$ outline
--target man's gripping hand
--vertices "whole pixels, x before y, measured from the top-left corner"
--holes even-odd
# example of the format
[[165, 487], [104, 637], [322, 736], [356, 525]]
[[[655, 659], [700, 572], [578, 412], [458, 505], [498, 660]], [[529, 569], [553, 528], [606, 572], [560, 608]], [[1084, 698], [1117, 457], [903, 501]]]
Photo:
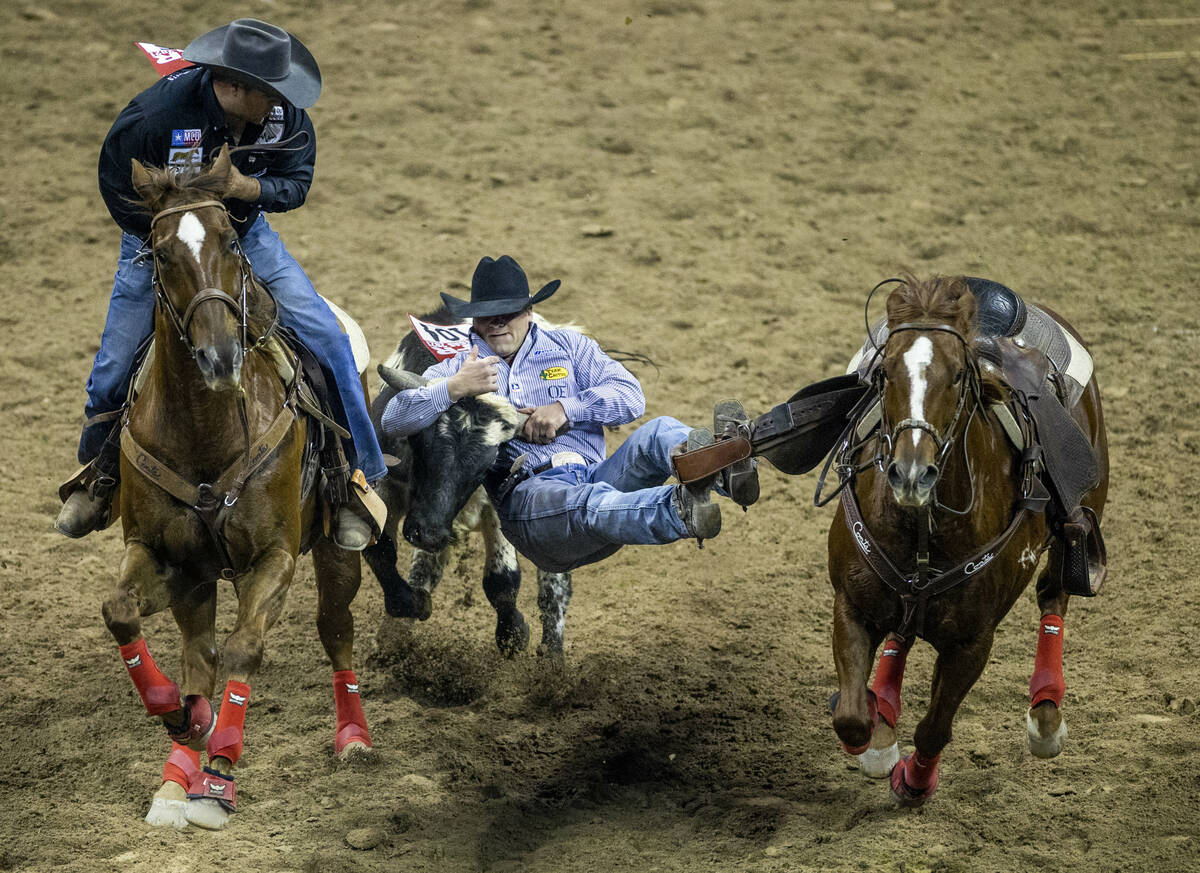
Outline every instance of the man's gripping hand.
[[459, 370], [446, 381], [451, 401], [456, 401], [467, 396], [474, 396], [484, 393], [497, 391], [499, 387], [499, 375], [497, 365], [499, 358], [495, 356], [479, 359], [477, 349], [473, 346]]
[[527, 442], [538, 444], [547, 444], [569, 429], [567, 416], [559, 401], [547, 405], [536, 407], [521, 407], [516, 411], [529, 416], [521, 432], [521, 439]]
[[254, 201], [258, 199], [261, 193], [261, 187], [258, 179], [244, 174], [235, 166], [231, 165], [228, 178], [228, 183], [224, 197], [246, 201]]

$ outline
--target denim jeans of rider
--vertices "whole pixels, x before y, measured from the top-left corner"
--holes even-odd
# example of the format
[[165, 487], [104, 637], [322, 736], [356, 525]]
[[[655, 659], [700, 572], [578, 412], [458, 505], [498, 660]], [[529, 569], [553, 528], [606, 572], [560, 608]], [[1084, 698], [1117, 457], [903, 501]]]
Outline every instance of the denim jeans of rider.
[[670, 458], [671, 449], [686, 441], [690, 428], [672, 417], [658, 417], [640, 427], [608, 458], [596, 464], [567, 464], [522, 481], [498, 506], [502, 529], [514, 546], [540, 569], [551, 572], [564, 572], [606, 558], [624, 545], [669, 543], [690, 536], [674, 504], [675, 485], [663, 485], [673, 473]]
[[[280, 307], [280, 324], [294, 331], [334, 378], [353, 442], [357, 465], [372, 483], [387, 472], [367, 411], [350, 342], [305, 273], [261, 214], [240, 243], [255, 274], [270, 290]], [[123, 234], [116, 275], [101, 343], [87, 383], [86, 417], [117, 409], [125, 402], [132, 373], [132, 365], [139, 344], [153, 332], [155, 301], [152, 283], [152, 264], [148, 252], [142, 251], [142, 241], [134, 235]], [[84, 428], [79, 447], [79, 461], [85, 464], [98, 454], [111, 425], [110, 421]]]

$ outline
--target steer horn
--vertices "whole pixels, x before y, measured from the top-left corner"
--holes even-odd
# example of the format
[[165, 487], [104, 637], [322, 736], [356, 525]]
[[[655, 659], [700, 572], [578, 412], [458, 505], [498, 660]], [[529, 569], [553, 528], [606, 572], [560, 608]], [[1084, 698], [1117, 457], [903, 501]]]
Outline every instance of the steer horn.
[[419, 374], [404, 370], [392, 368], [380, 363], [377, 368], [377, 372], [387, 385], [398, 391], [402, 391], [422, 387], [429, 381]]

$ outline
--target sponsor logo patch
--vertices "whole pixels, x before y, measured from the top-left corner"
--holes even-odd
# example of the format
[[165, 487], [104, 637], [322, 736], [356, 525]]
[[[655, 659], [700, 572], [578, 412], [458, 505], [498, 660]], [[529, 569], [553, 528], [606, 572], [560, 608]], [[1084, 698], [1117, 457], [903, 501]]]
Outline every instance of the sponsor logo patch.
[[541, 371], [539, 375], [541, 380], [548, 381], [552, 381], [564, 379], [568, 376], [568, 372], [566, 368], [559, 366], [547, 368]]
[[247, 700], [246, 696], [237, 694], [233, 692], [230, 692], [229, 697], [229, 702], [240, 706], [244, 706]]
[[354, 694], [359, 694], [359, 685], [356, 683], [347, 683], [345, 685], [347, 693]]
[[125, 663], [128, 669], [134, 669], [142, 664], [140, 654], [129, 659], [125, 659]]
[[192, 146], [197, 144], [201, 141], [202, 135], [202, 129], [173, 129], [171, 136], [171, 143], [172, 147]]
[[1061, 630], [1059, 626], [1047, 625], [1043, 629], [1043, 634], [1055, 635], [1059, 635]]
[[202, 149], [197, 145], [192, 147], [180, 148], [173, 148], [169, 150], [167, 164], [171, 167], [180, 169], [189, 168], [199, 168], [202, 163], [203, 157]]

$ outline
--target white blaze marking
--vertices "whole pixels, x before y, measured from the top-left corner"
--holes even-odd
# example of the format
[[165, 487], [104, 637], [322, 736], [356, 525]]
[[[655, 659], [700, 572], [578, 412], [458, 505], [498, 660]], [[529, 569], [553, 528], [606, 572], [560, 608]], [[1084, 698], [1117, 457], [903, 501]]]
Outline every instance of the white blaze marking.
[[179, 223], [176, 234], [179, 239], [186, 244], [199, 263], [202, 245], [206, 234], [204, 227], [197, 217], [191, 212], [187, 212], [182, 217]]
[[[911, 381], [910, 400], [910, 418], [916, 421], [924, 421], [923, 404], [927, 385], [924, 372], [932, 361], [933, 355], [932, 341], [926, 337], [918, 337], [904, 354], [903, 358], [908, 369]], [[914, 427], [910, 431], [915, 447], [920, 430]]]

